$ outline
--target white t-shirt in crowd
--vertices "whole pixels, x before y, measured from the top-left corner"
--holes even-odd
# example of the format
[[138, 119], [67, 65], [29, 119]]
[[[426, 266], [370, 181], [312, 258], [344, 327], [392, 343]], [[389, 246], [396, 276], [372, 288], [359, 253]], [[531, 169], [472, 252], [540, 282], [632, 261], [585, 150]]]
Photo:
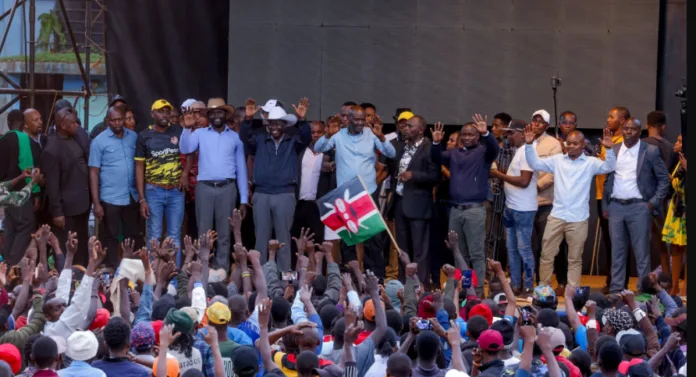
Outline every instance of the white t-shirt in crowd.
[[517, 177], [521, 176], [521, 171], [532, 171], [533, 173], [532, 178], [528, 186], [525, 188], [518, 187], [506, 182], [504, 185], [504, 189], [507, 207], [516, 211], [535, 211], [538, 209], [537, 192], [537, 187], [536, 183], [538, 178], [538, 173], [534, 171], [528, 164], [526, 160], [524, 147], [517, 149], [510, 163], [507, 171], [507, 175]]
[[200, 352], [197, 348], [193, 347], [192, 349], [192, 353], [190, 358], [186, 357], [184, 353], [177, 350], [168, 350], [168, 357], [170, 355], [178, 360], [180, 369], [180, 375], [183, 375], [187, 370], [192, 369], [203, 371], [203, 362], [202, 357]]
[[305, 152], [302, 159], [302, 175], [300, 184], [299, 197], [300, 200], [314, 201], [316, 198], [318, 185], [323, 159], [323, 153], [314, 154], [310, 148], [306, 148]]

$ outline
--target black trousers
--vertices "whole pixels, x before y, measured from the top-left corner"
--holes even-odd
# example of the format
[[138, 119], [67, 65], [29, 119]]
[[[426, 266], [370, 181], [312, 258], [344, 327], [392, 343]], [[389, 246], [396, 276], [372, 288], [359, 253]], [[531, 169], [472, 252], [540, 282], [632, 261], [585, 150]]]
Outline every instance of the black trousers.
[[[367, 240], [364, 244], [363, 266], [365, 270], [370, 269], [379, 278], [384, 278], [385, 274], [385, 262], [383, 253], [384, 249], [384, 244], [388, 237], [386, 232], [382, 232]], [[341, 239], [340, 246], [341, 254], [343, 263], [346, 264], [351, 261], [357, 261], [357, 253], [355, 245], [349, 246]], [[375, 190], [375, 192], [371, 194], [372, 198], [375, 203], [379, 203], [379, 190]]]
[[32, 197], [23, 205], [18, 207], [10, 206], [4, 208], [5, 217], [3, 222], [4, 232], [4, 241], [0, 253], [3, 257], [8, 265], [11, 266], [18, 264], [24, 255], [32, 237], [32, 233], [37, 229], [36, 218], [33, 208], [34, 201]]
[[[309, 228], [310, 232], [314, 234], [314, 243], [319, 246], [324, 240], [324, 225], [321, 221], [319, 210], [315, 201], [302, 200], [298, 200], [296, 204], [291, 231], [291, 237], [299, 237], [301, 232], [302, 228]], [[291, 266], [295, 267], [297, 248], [293, 241], [291, 244]]]
[[186, 227], [187, 231], [187, 235], [193, 240], [198, 239], [198, 231], [196, 213], [195, 204], [195, 200], [190, 201], [185, 203], [185, 211], [187, 219]]
[[144, 234], [140, 231], [139, 222], [140, 215], [139, 210], [139, 205], [131, 197], [131, 204], [123, 206], [114, 205], [104, 202], [100, 202], [104, 210], [103, 227], [103, 232], [100, 238], [103, 246], [107, 248], [107, 255], [104, 264], [108, 267], [117, 268], [119, 264], [119, 245], [118, 238], [120, 229], [122, 231], [123, 239], [132, 239], [134, 242], [134, 251], [144, 246]]
[[[532, 238], [532, 244], [534, 252], [535, 262], [536, 283], [539, 284], [539, 267], [542, 248], [542, 242], [547, 219], [553, 207], [552, 205], [539, 206], [535, 217]], [[568, 246], [564, 239], [559, 246], [559, 252], [556, 256], [554, 262], [554, 271], [558, 284], [566, 285], [568, 282], [567, 278], [568, 270]]]
[[[444, 241], [447, 239], [449, 229], [448, 225], [449, 221], [450, 207], [446, 202], [439, 200], [434, 203], [433, 210], [433, 216], [430, 225], [430, 250], [434, 252], [429, 252], [429, 267], [433, 283], [438, 284], [440, 277], [440, 270], [444, 264], [449, 264], [455, 267], [454, 257], [447, 247]], [[400, 280], [402, 273], [403, 269], [400, 269]]]
[[[68, 237], [68, 232], [73, 232], [77, 233], [78, 245], [78, 250], [73, 261], [73, 265], [80, 265], [86, 268], [89, 259], [87, 246], [89, 235], [89, 219], [90, 211], [85, 212], [85, 213], [72, 216], [65, 216], [65, 226], [63, 229], [59, 229], [52, 225], [52, 230], [57, 237], [61, 245], [65, 245]], [[67, 250], [63, 251], [67, 253]]]
[[[428, 283], [429, 267], [429, 261], [430, 219], [414, 219], [406, 217], [403, 210], [403, 206], [409, 204], [404, 202], [403, 198], [396, 193], [394, 194], [395, 218], [395, 237], [400, 249], [407, 252], [413, 262], [418, 264], [417, 275], [422, 284]], [[439, 274], [433, 277], [433, 281], [439, 281]]]

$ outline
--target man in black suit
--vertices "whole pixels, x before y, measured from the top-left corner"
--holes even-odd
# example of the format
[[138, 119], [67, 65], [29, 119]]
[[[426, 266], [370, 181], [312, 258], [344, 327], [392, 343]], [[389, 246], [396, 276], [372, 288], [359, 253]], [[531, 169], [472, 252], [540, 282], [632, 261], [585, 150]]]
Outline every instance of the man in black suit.
[[603, 216], [608, 219], [612, 248], [612, 261], [611, 272], [612, 276], [611, 293], [620, 292], [625, 289], [625, 276], [629, 243], [632, 247], [638, 274], [638, 289], [641, 289], [641, 281], [651, 272], [650, 253], [650, 229], [653, 216], [664, 216], [663, 201], [667, 194], [670, 186], [669, 175], [658, 148], [640, 140], [641, 122], [635, 118], [628, 118], [622, 127], [623, 142], [612, 146], [617, 157], [615, 171], [608, 174], [605, 182], [602, 203]]
[[73, 264], [85, 265], [88, 260], [87, 249], [89, 215], [91, 204], [89, 192], [89, 174], [88, 170], [89, 150], [89, 140], [86, 133], [78, 132], [77, 114], [74, 109], [67, 107], [60, 110], [56, 115], [56, 133], [50, 136], [41, 156], [41, 170], [46, 169], [46, 190], [48, 210], [52, 219], [54, 231], [62, 245], [66, 243], [68, 232], [77, 232], [78, 250]]
[[433, 198], [433, 188], [440, 180], [440, 168], [431, 158], [431, 142], [424, 138], [426, 123], [423, 117], [415, 115], [406, 122], [406, 127], [403, 132], [404, 140], [395, 139], [391, 141], [396, 151], [395, 158], [388, 160], [387, 164], [393, 183], [391, 187], [392, 192], [388, 207], [388, 213], [392, 213], [395, 221], [396, 239], [400, 249], [409, 253], [413, 261], [418, 264], [418, 277], [424, 285], [427, 281], [429, 270], [428, 256], [429, 242], [430, 220], [432, 216]]

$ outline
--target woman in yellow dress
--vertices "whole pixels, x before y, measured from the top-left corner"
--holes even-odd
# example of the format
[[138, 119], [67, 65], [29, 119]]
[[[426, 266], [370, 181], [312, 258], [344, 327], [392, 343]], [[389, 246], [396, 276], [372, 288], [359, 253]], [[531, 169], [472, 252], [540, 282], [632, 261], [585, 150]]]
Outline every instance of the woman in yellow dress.
[[662, 240], [668, 244], [671, 244], [672, 262], [672, 295], [679, 294], [679, 278], [681, 273], [687, 241], [686, 222], [686, 176], [687, 164], [686, 159], [682, 153], [682, 136], [679, 135], [673, 149], [679, 155], [679, 162], [672, 173], [671, 178], [672, 185], [675, 191], [671, 199], [666, 218], [662, 234]]

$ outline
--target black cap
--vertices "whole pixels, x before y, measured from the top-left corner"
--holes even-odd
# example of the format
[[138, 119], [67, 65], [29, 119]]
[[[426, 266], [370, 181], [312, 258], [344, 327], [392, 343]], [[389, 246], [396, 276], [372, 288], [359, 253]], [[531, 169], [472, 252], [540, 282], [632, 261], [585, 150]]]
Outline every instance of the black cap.
[[651, 377], [654, 375], [651, 367], [645, 362], [633, 365], [628, 368], [626, 376], [629, 377]]
[[257, 350], [249, 346], [240, 346], [233, 351], [232, 356], [232, 363], [235, 375], [242, 377], [252, 377], [259, 371], [258, 354]]
[[73, 107], [71, 103], [68, 100], [64, 99], [60, 99], [55, 102], [54, 109], [54, 113], [56, 113], [60, 110], [64, 108], [71, 108]]
[[111, 99], [109, 102], [109, 106], [113, 106], [115, 102], [120, 101], [121, 101], [127, 104], [126, 98], [118, 94], [115, 94]]
[[527, 124], [528, 123], [524, 121], [519, 119], [512, 119], [510, 123], [507, 128], [502, 128], [503, 131], [516, 131], [523, 132]]

